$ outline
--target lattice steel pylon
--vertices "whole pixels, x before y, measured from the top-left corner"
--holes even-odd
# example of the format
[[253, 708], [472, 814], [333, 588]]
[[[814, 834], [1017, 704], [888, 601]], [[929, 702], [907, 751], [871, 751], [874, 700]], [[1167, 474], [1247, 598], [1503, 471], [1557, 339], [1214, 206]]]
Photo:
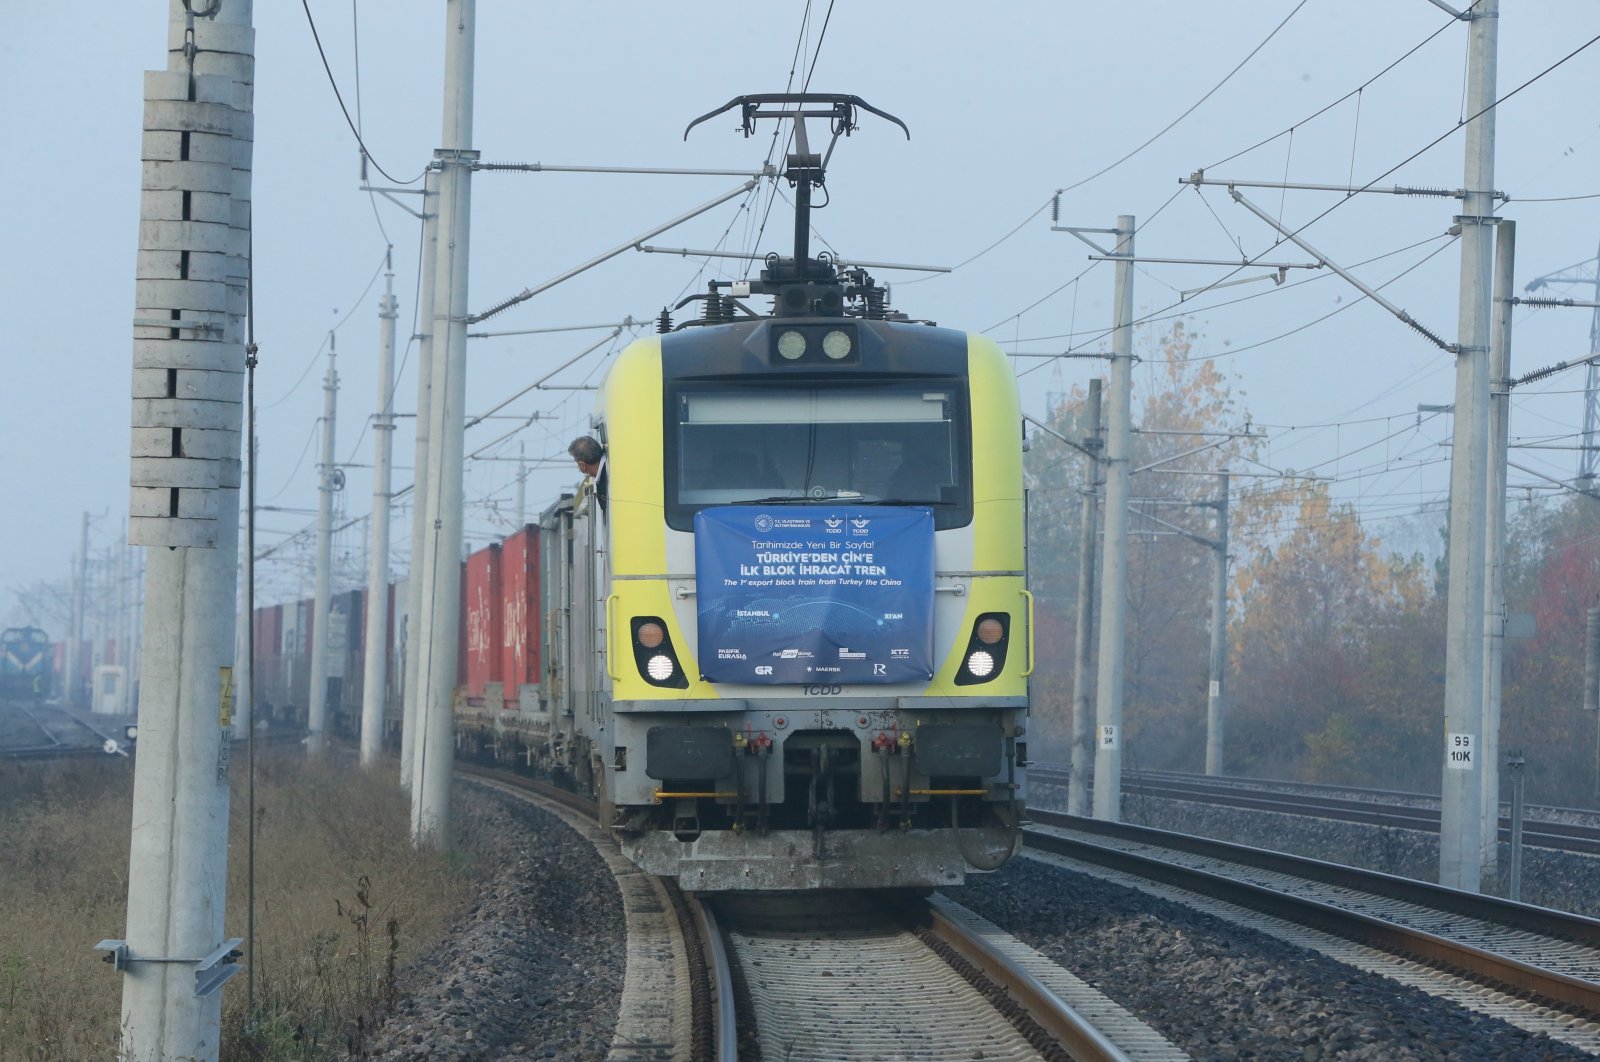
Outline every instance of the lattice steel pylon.
[[[1592, 483], [1600, 466], [1600, 304], [1593, 309], [1584, 391], [1584, 407], [1577, 479], [1586, 484]], [[1600, 303], [1600, 252], [1594, 257], [1529, 281], [1524, 290], [1533, 292], [1553, 284], [1590, 286], [1594, 293], [1593, 303]]]

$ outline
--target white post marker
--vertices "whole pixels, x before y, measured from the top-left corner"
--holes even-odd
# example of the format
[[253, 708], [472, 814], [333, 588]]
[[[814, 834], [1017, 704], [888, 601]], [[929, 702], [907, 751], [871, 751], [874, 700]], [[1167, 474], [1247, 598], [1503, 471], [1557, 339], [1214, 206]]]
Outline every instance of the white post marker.
[[1476, 735], [1468, 733], [1451, 733], [1447, 735], [1446, 758], [1447, 769], [1470, 770], [1476, 768], [1475, 753]]
[[1120, 749], [1119, 727], [1115, 725], [1102, 725], [1098, 728], [1099, 732], [1098, 747], [1104, 750], [1115, 750]]

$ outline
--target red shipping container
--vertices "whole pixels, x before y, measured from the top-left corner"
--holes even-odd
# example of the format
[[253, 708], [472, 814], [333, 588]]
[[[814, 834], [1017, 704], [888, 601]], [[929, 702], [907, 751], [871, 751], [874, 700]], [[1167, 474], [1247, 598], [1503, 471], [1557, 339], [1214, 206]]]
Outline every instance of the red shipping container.
[[[505, 685], [506, 706], [511, 707], [519, 696], [521, 684], [537, 684], [540, 680], [542, 624], [539, 587], [539, 543], [537, 527], [526, 526], [505, 540], [501, 553], [502, 621], [502, 658], [501, 675]], [[522, 710], [533, 710], [537, 705], [521, 705]]]
[[483, 697], [486, 683], [500, 681], [501, 605], [501, 547], [496, 543], [468, 556], [464, 581], [465, 681], [467, 696], [474, 699]]

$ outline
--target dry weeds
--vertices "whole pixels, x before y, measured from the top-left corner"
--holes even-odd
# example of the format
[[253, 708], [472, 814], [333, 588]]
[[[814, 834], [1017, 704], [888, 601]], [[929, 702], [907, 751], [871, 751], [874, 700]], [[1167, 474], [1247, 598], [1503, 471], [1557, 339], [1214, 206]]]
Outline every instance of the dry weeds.
[[[394, 972], [430, 947], [471, 900], [472, 883], [463, 866], [449, 857], [412, 850], [406, 803], [393, 771], [356, 771], [338, 757], [312, 764], [299, 752], [258, 754], [254, 1016], [248, 1014], [246, 976], [240, 973], [224, 990], [223, 1060], [346, 1058], [348, 1042], [392, 993]], [[91, 948], [101, 938], [124, 936], [133, 763], [98, 760], [59, 764], [0, 764], [0, 1062], [114, 1059], [120, 1014], [121, 978]], [[246, 937], [246, 814], [242, 764], [235, 762], [226, 935]]]

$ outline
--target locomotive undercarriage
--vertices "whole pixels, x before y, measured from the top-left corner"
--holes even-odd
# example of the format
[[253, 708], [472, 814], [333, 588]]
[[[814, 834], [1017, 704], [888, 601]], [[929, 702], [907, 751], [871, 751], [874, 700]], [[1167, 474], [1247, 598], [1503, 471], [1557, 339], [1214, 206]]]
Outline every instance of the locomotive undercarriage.
[[635, 705], [615, 704], [606, 754], [603, 793], [625, 853], [648, 872], [677, 876], [685, 887], [704, 890], [771, 888], [959, 885], [968, 868], [994, 869], [1015, 851], [1026, 762], [1021, 708], [942, 708], [935, 712], [895, 706], [904, 698], [867, 698], [850, 707], [820, 709], [775, 698], [740, 702], [700, 702], [719, 711], [639, 711]]

